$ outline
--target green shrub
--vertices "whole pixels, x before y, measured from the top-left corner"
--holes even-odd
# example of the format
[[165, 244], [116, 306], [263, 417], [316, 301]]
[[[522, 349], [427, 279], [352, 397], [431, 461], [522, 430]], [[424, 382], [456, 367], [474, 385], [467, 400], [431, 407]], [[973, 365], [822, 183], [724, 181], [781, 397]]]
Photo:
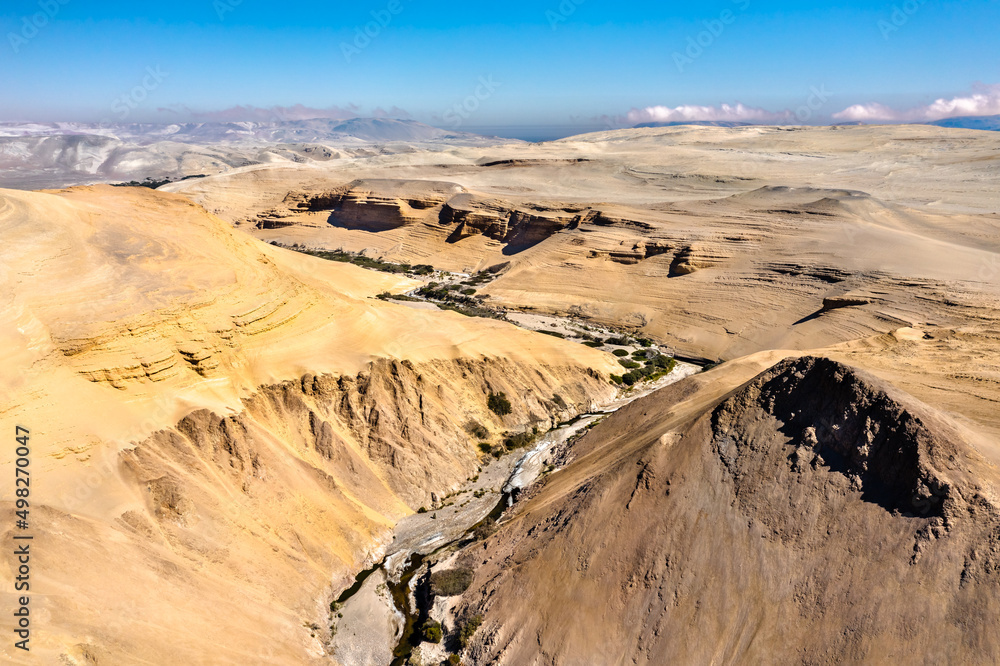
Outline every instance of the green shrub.
[[631, 386], [640, 381], [646, 380], [651, 381], [669, 374], [676, 366], [676, 360], [663, 355], [659, 355], [654, 358], [647, 361], [645, 367], [639, 368], [638, 364], [632, 363], [635, 367], [621, 377], [621, 382], [628, 386]]
[[635, 369], [640, 367], [640, 365], [633, 361], [621, 359], [619, 362], [624, 368], [629, 369]]
[[589, 347], [595, 348], [599, 348], [604, 346], [604, 343], [601, 341], [587, 341], [583, 343], [583, 344]]
[[463, 623], [459, 633], [459, 644], [463, 649], [467, 647], [471, 639], [483, 622], [483, 617], [479, 614], [468, 619]]
[[623, 349], [617, 349], [612, 352], [615, 356], [620, 357], [624, 357], [629, 355], [628, 351], [627, 351]]
[[461, 659], [459, 655], [455, 654], [451, 654], [448, 659], [448, 664], [453, 666], [457, 666], [461, 663]]
[[493, 447], [490, 443], [486, 442], [480, 442], [478, 445], [480, 450], [484, 453], [488, 454], [491, 453]]
[[474, 420], [470, 420], [465, 426], [466, 432], [480, 440], [485, 440], [489, 438], [490, 434], [489, 430], [485, 426]]
[[438, 622], [428, 619], [422, 627], [422, 633], [425, 641], [436, 644], [441, 642], [443, 635], [441, 624]]
[[512, 450], [528, 446], [536, 439], [537, 433], [537, 429], [533, 432], [525, 432], [510, 434], [508, 433], [505, 437], [503, 444], [508, 450]]
[[420, 507], [417, 512], [419, 514], [423, 514], [427, 512], [427, 511], [426, 507]]
[[488, 399], [488, 408], [496, 414], [502, 417], [502, 416], [509, 415], [512, 411], [512, 407], [504, 392], [496, 393], [490, 392]]
[[468, 288], [461, 290], [461, 294], [468, 296], [474, 295], [476, 293], [476, 289], [472, 288]]
[[614, 374], [610, 375], [610, 380], [613, 382], [617, 384], [621, 384], [623, 381], [623, 377], [619, 375], [612, 375]]
[[435, 596], [448, 597], [460, 595], [468, 589], [473, 580], [474, 572], [469, 569], [460, 568], [433, 572], [430, 577], [430, 583], [431, 591]]

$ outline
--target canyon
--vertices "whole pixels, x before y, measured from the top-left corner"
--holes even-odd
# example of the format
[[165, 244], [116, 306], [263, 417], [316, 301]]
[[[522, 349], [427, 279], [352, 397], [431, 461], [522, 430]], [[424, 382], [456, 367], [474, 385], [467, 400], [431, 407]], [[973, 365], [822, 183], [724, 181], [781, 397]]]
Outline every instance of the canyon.
[[[160, 188], [90, 185], [43, 191], [0, 189], [0, 348], [3, 421], [32, 431], [38, 626], [31, 662], [2, 644], [0, 654], [12, 663], [386, 664], [407, 621], [414, 645], [395, 663], [549, 664], [987, 662], [995, 659], [1000, 561], [1000, 133], [924, 126], [679, 127], [608, 131], [537, 144], [430, 138], [380, 150], [315, 141], [337, 159], [267, 160], [206, 172], [176, 168]], [[654, 385], [621, 379], [656, 353], [691, 362]], [[372, 649], [348, 640], [370, 631], [386, 636]], [[426, 294], [463, 294], [458, 309]], [[14, 472], [13, 450], [0, 455], [0, 470]], [[220, 149], [191, 137], [192, 150]]]

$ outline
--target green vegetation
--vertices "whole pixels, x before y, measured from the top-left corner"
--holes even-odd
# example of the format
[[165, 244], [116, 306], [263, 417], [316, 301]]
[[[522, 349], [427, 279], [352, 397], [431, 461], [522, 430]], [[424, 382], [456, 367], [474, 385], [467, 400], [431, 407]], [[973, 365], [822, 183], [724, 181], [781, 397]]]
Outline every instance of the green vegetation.
[[503, 319], [502, 315], [491, 309], [483, 306], [481, 300], [463, 293], [456, 293], [458, 285], [449, 285], [442, 287], [438, 282], [431, 282], [415, 292], [420, 296], [437, 304], [441, 309], [454, 311], [466, 316]]
[[459, 665], [461, 663], [461, 659], [459, 655], [455, 654], [451, 654], [448, 659], [448, 664], [455, 666]]
[[418, 514], [422, 514], [427, 513], [427, 511], [426, 507], [423, 507], [423, 506], [419, 508], [417, 512]]
[[469, 296], [473, 295], [476, 293], [476, 289], [472, 288], [465, 288], [467, 289], [462, 289], [460, 293], [464, 295]]
[[[351, 264], [370, 269], [394, 274], [405, 273], [416, 274], [427, 274], [422, 272], [418, 273], [415, 268], [407, 264], [397, 264], [367, 257], [361, 254], [354, 254], [340, 249], [332, 251], [311, 249], [296, 244], [286, 248], [302, 253], [328, 260]], [[430, 268], [433, 273], [433, 267], [421, 267], [421, 272], [425, 268]]]
[[599, 348], [604, 346], [603, 342], [599, 341], [585, 341], [583, 344], [590, 347], [595, 348]]
[[148, 176], [144, 181], [136, 181], [134, 180], [127, 182], [111, 184], [116, 187], [144, 187], [152, 189], [155, 189], [161, 186], [172, 182], [168, 177], [162, 180], [155, 180]]
[[523, 432], [512, 434], [508, 433], [503, 442], [504, 446], [507, 450], [512, 450], [528, 446], [535, 441], [538, 433], [537, 428], [534, 428], [532, 432]]
[[540, 330], [536, 332], [560, 338], [565, 338], [564, 334], [559, 332], [546, 330]]
[[487, 404], [489, 409], [499, 416], [503, 417], [510, 414], [512, 411], [511, 403], [503, 392], [497, 393], [490, 392]]
[[485, 440], [490, 437], [490, 433], [488, 429], [476, 420], [471, 420], [465, 424], [465, 428], [466, 432], [480, 440]]
[[436, 644], [441, 642], [443, 635], [441, 624], [438, 622], [428, 619], [422, 627], [422, 634], [425, 641]]
[[629, 369], [635, 369], [640, 367], [640, 364], [630, 360], [620, 359], [619, 362], [624, 368]]
[[459, 595], [466, 591], [472, 583], [474, 574], [472, 570], [463, 568], [453, 569], [433, 572], [430, 577], [430, 584], [432, 595], [444, 597], [450, 597]]
[[631, 371], [620, 376], [612, 375], [611, 380], [616, 383], [631, 386], [641, 381], [653, 381], [662, 377], [670, 373], [676, 366], [676, 360], [663, 355], [659, 355], [647, 361], [645, 367], [639, 368], [638, 364], [632, 363], [635, 367]]
[[484, 618], [480, 615], [476, 615], [463, 622], [458, 637], [461, 648], [466, 648], [477, 630], [482, 624]]
[[617, 349], [612, 352], [615, 356], [622, 357], [628, 356], [629, 354], [626, 350], [622, 349]]
[[628, 337], [622, 336], [620, 337], [606, 339], [606, 344], [610, 345], [621, 346], [627, 346], [633, 343]]
[[493, 448], [491, 444], [487, 442], [481, 442], [477, 445], [481, 451], [486, 454], [490, 454]]
[[418, 302], [423, 302], [423, 299], [418, 298], [406, 295], [407, 294], [392, 294], [389, 292], [383, 292], [377, 295], [378, 299], [386, 301], [391, 300], [397, 301]]
[[438, 303], [438, 307], [443, 310], [450, 310], [469, 317], [491, 318], [492, 319], [505, 320], [503, 315], [488, 308], [480, 307], [466, 307], [458, 305], [450, 305]]

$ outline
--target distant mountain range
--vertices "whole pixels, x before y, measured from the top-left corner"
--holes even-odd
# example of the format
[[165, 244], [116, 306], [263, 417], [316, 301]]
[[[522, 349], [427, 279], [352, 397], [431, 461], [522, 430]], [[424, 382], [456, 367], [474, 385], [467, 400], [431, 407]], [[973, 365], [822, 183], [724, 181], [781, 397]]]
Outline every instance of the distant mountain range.
[[941, 127], [952, 128], [958, 128], [984, 130], [995, 131], [1000, 131], [1000, 115], [995, 115], [991, 116], [972, 116], [949, 118], [927, 123], [927, 124]]
[[339, 144], [379, 143], [393, 141], [421, 142], [454, 141], [479, 143], [483, 138], [478, 135], [435, 128], [415, 121], [378, 118], [356, 118], [347, 120], [325, 119], [267, 122], [225, 122], [162, 124], [120, 123], [98, 124], [66, 122], [50, 123], [0, 123], [0, 137], [59, 136], [83, 135], [113, 137], [134, 144], [143, 145], [163, 141], [204, 144], [233, 143], [270, 143], [333, 142]]
[[211, 175], [264, 163], [285, 162], [322, 162], [349, 157], [410, 151], [421, 147], [433, 150], [437, 146], [488, 146], [518, 141], [436, 128], [415, 121], [378, 118], [357, 118], [346, 120], [318, 119], [293, 121], [184, 123], [164, 125], [131, 123], [95, 124], [69, 122], [45, 123], [0, 123], [0, 187], [23, 189], [55, 188], [83, 184], [170, 179], [176, 180], [193, 175]]

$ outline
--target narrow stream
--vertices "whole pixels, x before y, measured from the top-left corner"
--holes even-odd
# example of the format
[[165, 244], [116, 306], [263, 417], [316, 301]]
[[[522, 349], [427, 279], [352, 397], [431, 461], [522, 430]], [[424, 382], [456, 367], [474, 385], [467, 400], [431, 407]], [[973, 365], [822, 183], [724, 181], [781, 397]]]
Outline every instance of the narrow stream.
[[393, 651], [393, 659], [390, 666], [404, 666], [413, 649], [420, 643], [418, 628], [423, 619], [420, 612], [414, 614], [411, 609], [409, 601], [409, 592], [410, 584], [414, 576], [424, 563], [425, 557], [415, 553], [410, 558], [399, 581], [395, 583], [390, 579], [388, 584], [391, 591], [393, 602], [396, 608], [405, 618], [403, 630], [398, 643]]
[[[697, 366], [683, 364], [674, 373], [655, 382], [636, 388], [595, 412], [581, 414], [547, 432], [531, 450], [517, 454], [517, 459], [500, 478], [499, 492], [489, 492], [498, 499], [489, 512], [477, 511], [456, 512], [450, 519], [444, 516], [446, 505], [443, 500], [441, 508], [420, 517], [428, 521], [417, 525], [415, 539], [413, 526], [409, 527], [409, 534], [401, 534], [399, 525], [396, 533], [400, 537], [381, 562], [359, 573], [353, 584], [339, 595], [337, 603], [342, 605], [361, 590], [366, 580], [379, 569], [384, 569], [393, 605], [403, 620], [403, 630], [392, 653], [391, 666], [404, 666], [413, 649], [422, 642], [421, 628], [426, 619], [426, 603], [418, 603], [416, 612], [410, 608], [411, 583], [417, 574], [441, 552], [454, 547], [462, 548], [473, 540], [475, 530], [488, 520], [497, 521], [514, 502], [518, 494], [537, 480], [543, 473], [543, 462], [548, 454], [588, 428], [599, 419], [650, 393], [700, 370]], [[419, 600], [421, 594], [429, 594], [429, 590], [417, 590], [413, 593]], [[453, 495], [458, 498], [464, 493], [471, 493], [471, 486]], [[440, 521], [436, 519], [438, 512], [442, 514]]]

